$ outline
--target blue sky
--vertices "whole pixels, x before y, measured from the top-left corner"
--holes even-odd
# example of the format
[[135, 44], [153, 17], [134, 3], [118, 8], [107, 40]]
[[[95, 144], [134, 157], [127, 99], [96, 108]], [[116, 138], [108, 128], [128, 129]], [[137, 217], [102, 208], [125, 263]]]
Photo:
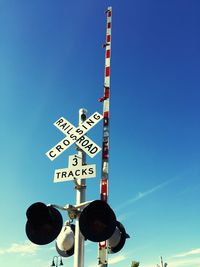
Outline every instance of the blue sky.
[[[199, 161], [200, 157], [200, 109], [199, 105], [200, 93], [200, 49], [200, 20], [199, 16], [200, 4], [198, 0], [173, 0], [163, 1], [151, 0], [70, 1], [36, 0], [32, 1], [20, 0], [0, 0], [0, 65], [1, 169], [1, 192], [0, 265], [5, 267], [16, 266], [42, 267], [51, 265], [52, 256], [56, 255], [54, 242], [46, 246], [37, 246], [30, 243], [25, 235], [26, 209], [34, 202], [54, 203], [62, 205], [75, 203], [75, 191], [72, 182], [54, 184], [52, 178], [55, 169], [67, 167], [68, 156], [75, 153], [75, 145], [52, 162], [44, 154], [65, 136], [52, 124], [62, 116], [69, 120], [72, 124], [77, 125], [79, 108], [85, 107], [88, 111], [88, 116], [97, 111], [102, 113], [102, 104], [96, 100], [103, 95], [104, 52], [102, 45], [105, 39], [105, 17], [104, 12], [110, 4], [113, 9], [111, 72], [111, 93], [109, 203], [115, 211], [118, 219], [124, 224], [130, 236], [123, 250], [109, 257], [110, 266], [119, 267], [130, 266], [132, 260], [140, 261], [142, 267], [155, 267], [161, 254], [170, 267], [200, 267], [199, 223], [200, 177]], [[97, 164], [97, 178], [87, 180], [87, 200], [98, 199], [101, 162], [101, 153], [93, 159], [87, 158], [88, 164]], [[97, 266], [97, 244], [87, 241], [85, 249], [85, 267]], [[102, 124], [98, 123], [87, 135], [101, 147]], [[64, 259], [64, 266], [73, 266], [73, 258]]]

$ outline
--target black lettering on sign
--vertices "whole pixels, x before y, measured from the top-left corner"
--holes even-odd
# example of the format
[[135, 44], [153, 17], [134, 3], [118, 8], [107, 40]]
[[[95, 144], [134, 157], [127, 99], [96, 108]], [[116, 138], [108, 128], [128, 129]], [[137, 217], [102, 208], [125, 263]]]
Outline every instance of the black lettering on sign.
[[72, 126], [69, 130], [68, 128], [67, 134], [70, 134], [71, 132], [71, 130], [73, 130]]
[[100, 115], [97, 114], [99, 113], [95, 113], [93, 116], [94, 119], [99, 120], [100, 119]]
[[80, 137], [77, 141], [77, 143], [78, 141], [80, 145], [81, 141], [85, 140], [85, 136]]
[[63, 121], [62, 117], [61, 119], [60, 119], [55, 123], [58, 125], [60, 125]]
[[84, 147], [87, 148], [87, 149], [90, 153], [90, 150], [92, 146], [92, 144], [90, 144]]
[[75, 141], [77, 138], [77, 136], [73, 134], [72, 135], [71, 133], [70, 138]]
[[77, 169], [75, 172], [75, 176], [80, 176], [80, 169]]
[[59, 177], [61, 173], [59, 172], [55, 173], [57, 174], [57, 179], [61, 178]]
[[68, 123], [64, 123], [60, 125], [60, 128], [64, 129], [67, 124]]
[[59, 152], [64, 149], [63, 148], [61, 145], [57, 145], [56, 148], [58, 151]]
[[[64, 129], [65, 132], [70, 126], [71, 125], [67, 125]], [[67, 123], [66, 122], [66, 124], [67, 124]]]
[[53, 152], [54, 151], [50, 151], [49, 154], [50, 157], [54, 158], [56, 155], [57, 154], [52, 154]]
[[94, 169], [91, 167], [90, 169], [89, 167], [89, 171], [88, 174], [93, 174], [94, 173]]
[[85, 129], [87, 130], [87, 127], [86, 126], [82, 124], [81, 126]]
[[73, 159], [74, 163], [71, 165], [76, 166], [78, 165], [78, 160], [75, 156]]
[[66, 178], [67, 174], [67, 172], [63, 171], [62, 174], [62, 178]]
[[90, 151], [91, 154], [93, 154], [97, 152], [98, 150], [98, 149], [95, 145]]
[[71, 175], [73, 177], [74, 176], [73, 171], [70, 171], [68, 175], [68, 179]]
[[82, 142], [82, 146], [84, 146], [88, 145], [89, 141], [90, 140], [85, 140]]
[[87, 169], [82, 169], [82, 175], [87, 175]]
[[68, 139], [64, 139], [63, 142], [64, 145], [67, 146], [71, 143], [70, 142]]
[[86, 123], [90, 126], [95, 123], [94, 122], [92, 119], [88, 119], [87, 121], [86, 119]]
[[79, 127], [77, 130], [76, 128], [76, 132], [81, 135], [82, 133], [83, 135], [83, 129], [82, 131]]

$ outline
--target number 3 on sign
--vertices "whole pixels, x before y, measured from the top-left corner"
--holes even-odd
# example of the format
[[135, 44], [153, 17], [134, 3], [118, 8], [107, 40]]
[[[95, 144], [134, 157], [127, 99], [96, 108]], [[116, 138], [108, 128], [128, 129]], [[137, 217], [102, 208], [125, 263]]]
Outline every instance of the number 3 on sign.
[[71, 165], [76, 166], [78, 165], [78, 158], [76, 157], [73, 158], [74, 163]]
[[77, 155], [72, 155], [68, 157], [70, 158], [69, 159], [68, 164], [69, 168], [77, 167], [82, 166], [82, 159]]

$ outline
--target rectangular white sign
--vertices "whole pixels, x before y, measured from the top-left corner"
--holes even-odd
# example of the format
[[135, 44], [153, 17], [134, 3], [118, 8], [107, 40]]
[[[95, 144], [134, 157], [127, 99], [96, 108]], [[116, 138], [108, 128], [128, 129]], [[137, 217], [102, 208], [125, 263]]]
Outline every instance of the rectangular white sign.
[[[78, 141], [79, 139], [80, 138], [85, 135], [86, 131], [87, 132], [100, 121], [103, 117], [100, 113], [96, 112], [95, 112], [87, 119], [81, 124], [78, 127], [71, 131], [71, 132], [68, 136], [63, 139], [56, 145], [46, 153], [47, 157], [51, 160], [53, 161], [56, 158], [67, 149], [74, 143]], [[90, 153], [93, 154], [93, 152], [97, 149], [92, 148], [92, 146], [88, 147], [86, 144], [85, 148], [87, 148]], [[81, 142], [84, 141], [83, 139]], [[59, 121], [60, 120], [56, 121], [59, 122]]]
[[[101, 148], [94, 142], [88, 137], [86, 135], [82, 135], [77, 141], [76, 144], [85, 152], [92, 158], [98, 154], [101, 150]], [[76, 127], [74, 126], [67, 120], [63, 117], [62, 117], [54, 123], [54, 127], [55, 126], [62, 132], [66, 135], [70, 135], [72, 132], [76, 130]]]
[[77, 168], [67, 168], [59, 169], [55, 170], [54, 175], [54, 183], [61, 182], [70, 181], [75, 179], [73, 178], [79, 179], [83, 179], [92, 178], [96, 177], [96, 165], [94, 164], [90, 165], [84, 165]]
[[82, 166], [83, 165], [82, 162], [83, 161], [82, 156], [80, 156], [77, 154], [73, 155], [70, 155], [68, 159], [68, 168], [78, 168]]

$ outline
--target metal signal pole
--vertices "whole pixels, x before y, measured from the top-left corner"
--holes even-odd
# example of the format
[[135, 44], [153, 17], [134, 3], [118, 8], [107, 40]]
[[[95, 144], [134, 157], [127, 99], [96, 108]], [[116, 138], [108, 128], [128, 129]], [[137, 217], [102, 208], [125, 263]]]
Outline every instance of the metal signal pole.
[[[77, 215], [76, 221], [75, 234], [75, 238], [74, 257], [74, 267], [83, 267], [84, 265], [84, 238], [80, 231], [79, 224], [79, 218]], [[85, 202], [85, 198], [86, 184], [85, 179], [77, 179], [75, 188], [77, 192], [76, 195], [76, 205], [78, 205], [84, 202]], [[77, 147], [78, 151], [78, 156], [81, 161], [81, 165], [85, 165], [86, 163], [86, 154], [82, 150]], [[80, 109], [79, 112], [79, 125], [85, 121], [86, 119], [86, 115], [87, 111], [84, 109]], [[80, 210], [83, 208], [79, 208]]]
[[[104, 82], [104, 93], [103, 97], [98, 100], [103, 103], [103, 130], [102, 153], [102, 167], [101, 171], [100, 192], [100, 199], [106, 202], [108, 201], [108, 184], [109, 150], [109, 141], [110, 107], [110, 69], [111, 47], [111, 35], [112, 11], [112, 7], [108, 7], [106, 11], [106, 41], [103, 46], [105, 49], [105, 59]], [[98, 266], [102, 267], [106, 267], [108, 265], [107, 258], [107, 241], [103, 241], [98, 243]]]

